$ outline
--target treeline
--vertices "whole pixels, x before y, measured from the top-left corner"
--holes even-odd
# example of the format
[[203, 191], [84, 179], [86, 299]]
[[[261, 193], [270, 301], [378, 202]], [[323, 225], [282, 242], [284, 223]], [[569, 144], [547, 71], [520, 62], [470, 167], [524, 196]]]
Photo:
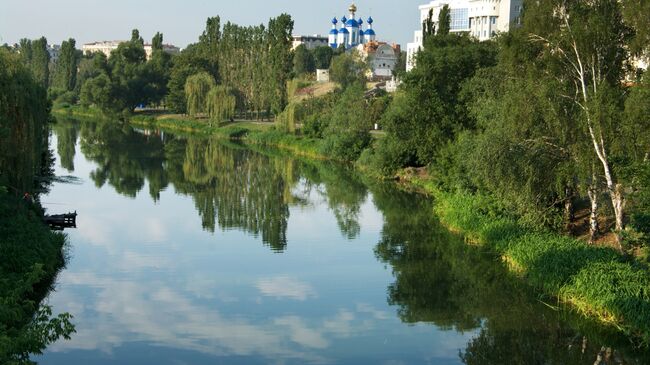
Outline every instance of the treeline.
[[[546, 227], [579, 235], [586, 234], [592, 242], [611, 230], [618, 248], [647, 255], [650, 238], [650, 77], [634, 67], [637, 57], [646, 55], [650, 45], [647, 18], [636, 16], [648, 10], [646, 2], [601, 0], [586, 3], [546, 0], [526, 3], [522, 26], [487, 42], [480, 42], [465, 34], [449, 33], [448, 27], [430, 28], [425, 37], [424, 47], [417, 55], [417, 67], [403, 76], [401, 89], [393, 96], [366, 92], [362, 68], [351, 55], [342, 68], [345, 78], [337, 78], [344, 90], [323, 98], [309, 99], [287, 109], [284, 125], [300, 127], [285, 129], [323, 140], [322, 151], [340, 159], [358, 162], [385, 176], [393, 176], [400, 169], [408, 167], [424, 168], [439, 189], [489, 195], [494, 199], [494, 213], [515, 217], [531, 227]], [[373, 142], [368, 132], [376, 122], [385, 130], [385, 137]], [[440, 24], [449, 23], [448, 13], [442, 12]], [[581, 215], [588, 215], [583, 225]]]
[[49, 344], [61, 337], [68, 337], [74, 330], [67, 314], [52, 318], [51, 308], [39, 305], [52, 284], [57, 273], [64, 265], [63, 247], [65, 242], [64, 235], [52, 233], [42, 220], [42, 210], [35, 199], [47, 186], [47, 179], [51, 174], [52, 161], [48, 147], [48, 136], [49, 106], [45, 86], [48, 79], [42, 66], [44, 41], [37, 41], [33, 46], [30, 62], [26, 62], [26, 56], [13, 54], [4, 49], [0, 49], [0, 258], [0, 364], [29, 364], [29, 354], [39, 353]]

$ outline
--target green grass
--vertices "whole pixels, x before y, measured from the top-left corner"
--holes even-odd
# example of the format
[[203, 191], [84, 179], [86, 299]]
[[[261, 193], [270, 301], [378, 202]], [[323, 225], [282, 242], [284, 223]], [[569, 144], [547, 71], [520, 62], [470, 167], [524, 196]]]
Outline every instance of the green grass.
[[436, 211], [443, 223], [468, 237], [471, 242], [481, 245], [501, 255], [512, 271], [522, 276], [531, 284], [563, 302], [571, 305], [580, 312], [615, 327], [646, 346], [650, 344], [650, 272], [610, 248], [593, 246], [580, 240], [543, 230], [536, 231], [525, 228], [514, 219], [501, 213], [498, 205], [490, 197], [462, 192], [448, 193], [431, 190], [436, 199]]

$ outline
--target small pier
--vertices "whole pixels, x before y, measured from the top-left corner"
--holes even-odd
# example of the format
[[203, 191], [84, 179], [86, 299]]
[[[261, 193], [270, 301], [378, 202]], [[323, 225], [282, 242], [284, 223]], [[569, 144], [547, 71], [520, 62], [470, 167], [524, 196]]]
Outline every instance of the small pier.
[[57, 231], [62, 231], [67, 228], [76, 228], [76, 221], [77, 213], [71, 213], [56, 215], [48, 215], [44, 216], [44, 221], [52, 230]]

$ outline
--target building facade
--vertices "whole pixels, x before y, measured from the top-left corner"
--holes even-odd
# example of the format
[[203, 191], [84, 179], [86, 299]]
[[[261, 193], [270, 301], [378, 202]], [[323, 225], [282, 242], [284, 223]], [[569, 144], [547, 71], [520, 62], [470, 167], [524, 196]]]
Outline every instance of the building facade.
[[[82, 51], [84, 54], [91, 53], [102, 53], [109, 57], [112, 51], [117, 49], [120, 44], [126, 41], [103, 41], [101, 42], [97, 42], [89, 43], [82, 45]], [[180, 48], [166, 43], [163, 47], [163, 51], [170, 54], [176, 54], [180, 53]], [[150, 59], [153, 53], [153, 49], [151, 44], [145, 44], [144, 48], [146, 55], [147, 60]]]
[[331, 20], [332, 25], [332, 29], [330, 30], [328, 40], [330, 47], [335, 49], [341, 46], [345, 47], [345, 49], [351, 49], [356, 47], [376, 40], [376, 34], [373, 28], [374, 20], [371, 16], [367, 20], [368, 29], [364, 30], [364, 21], [360, 16], [357, 20], [356, 16], [357, 8], [355, 4], [352, 4], [349, 8], [349, 18], [343, 16], [340, 20], [341, 26], [339, 29], [338, 26], [339, 20], [335, 18]]
[[[431, 10], [433, 11], [433, 19], [436, 29], [438, 28], [438, 19], [440, 12], [445, 5], [449, 6], [451, 19], [450, 32], [466, 33], [481, 41], [489, 40], [501, 32], [508, 32], [512, 27], [521, 24], [521, 15], [523, 8], [523, 0], [434, 0], [427, 4], [419, 6], [421, 25], [427, 19]], [[415, 66], [415, 54], [423, 47], [423, 31], [419, 30], [414, 33], [414, 41], [407, 45], [407, 72]]]
[[357, 50], [361, 56], [367, 61], [370, 69], [369, 77], [374, 80], [390, 80], [393, 76], [393, 72], [398, 63], [401, 50], [400, 46], [393, 44], [393, 45], [383, 42], [371, 41], [357, 46]]
[[293, 36], [292, 46], [292, 50], [295, 50], [298, 46], [303, 45], [309, 50], [312, 50], [319, 47], [324, 46], [329, 46], [329, 41], [328, 37], [317, 35], [311, 36]]

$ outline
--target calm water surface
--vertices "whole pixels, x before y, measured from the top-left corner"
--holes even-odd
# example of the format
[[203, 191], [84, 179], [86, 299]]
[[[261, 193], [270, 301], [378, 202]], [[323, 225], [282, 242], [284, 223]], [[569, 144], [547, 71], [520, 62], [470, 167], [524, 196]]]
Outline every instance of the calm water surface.
[[461, 239], [442, 228], [433, 215], [431, 202], [423, 197], [401, 192], [388, 185], [364, 180], [342, 166], [293, 159], [278, 152], [253, 150], [218, 140], [136, 130], [114, 123], [61, 121], [54, 127], [53, 142], [58, 155], [56, 175], [78, 177], [79, 183], [56, 184], [42, 200], [51, 212], [79, 211], [78, 229], [69, 231], [70, 259], [48, 300], [56, 312], [73, 313], [77, 332], [70, 341], [60, 341], [35, 360], [44, 365], [66, 364], [566, 364], [593, 364], [602, 347], [613, 347], [612, 363], [641, 364], [649, 359], [627, 350], [622, 340], [561, 310], [553, 310], [516, 280], [510, 278], [496, 258], [464, 244]]

